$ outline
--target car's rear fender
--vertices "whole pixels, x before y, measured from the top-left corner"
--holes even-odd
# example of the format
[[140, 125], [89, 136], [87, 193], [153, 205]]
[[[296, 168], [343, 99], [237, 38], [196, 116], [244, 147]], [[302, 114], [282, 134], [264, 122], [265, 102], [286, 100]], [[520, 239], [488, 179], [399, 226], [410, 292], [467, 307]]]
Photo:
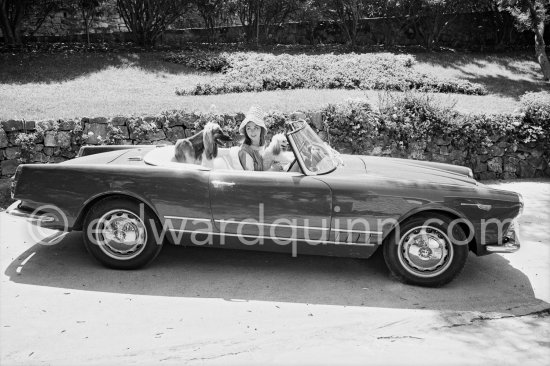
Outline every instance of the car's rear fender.
[[85, 202], [82, 208], [78, 214], [73, 226], [73, 230], [82, 230], [84, 221], [89, 210], [98, 202], [104, 199], [111, 198], [121, 198], [130, 200], [135, 202], [139, 204], [143, 204], [152, 211], [160, 223], [160, 217], [157, 211], [153, 205], [144, 198], [137, 195], [132, 192], [117, 191], [108, 192], [102, 193], [90, 198], [89, 200]]
[[[164, 221], [161, 216], [152, 203], [148, 201], [144, 198], [131, 192], [113, 191], [99, 194], [94, 197], [89, 199], [83, 206], [76, 219], [72, 229], [74, 230], [81, 231], [85, 229], [83, 226], [88, 213], [93, 206], [104, 199], [125, 199], [133, 201], [139, 205], [143, 204], [153, 213], [158, 223], [157, 228], [161, 230]], [[172, 235], [165, 235], [165, 237], [171, 244], [175, 244]]]

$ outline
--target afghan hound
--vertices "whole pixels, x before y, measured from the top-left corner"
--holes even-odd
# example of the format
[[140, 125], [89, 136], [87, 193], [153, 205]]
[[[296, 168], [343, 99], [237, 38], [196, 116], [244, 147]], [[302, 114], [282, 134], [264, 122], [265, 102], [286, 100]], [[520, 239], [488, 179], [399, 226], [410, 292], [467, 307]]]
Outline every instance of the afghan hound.
[[212, 160], [217, 157], [218, 151], [218, 145], [222, 145], [226, 142], [231, 140], [231, 137], [224, 133], [220, 126], [216, 123], [209, 122], [205, 126], [203, 130], [188, 138], [176, 140], [175, 149], [175, 157], [176, 161], [183, 163], [198, 164], [208, 166], [212, 165]]

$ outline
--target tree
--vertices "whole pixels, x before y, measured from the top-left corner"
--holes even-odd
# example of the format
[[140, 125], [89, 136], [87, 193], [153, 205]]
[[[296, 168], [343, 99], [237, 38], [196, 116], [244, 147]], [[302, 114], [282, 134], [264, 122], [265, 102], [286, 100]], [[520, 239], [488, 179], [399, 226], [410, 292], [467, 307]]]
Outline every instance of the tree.
[[403, 6], [402, 1], [398, 0], [372, 0], [369, 5], [368, 14], [366, 14], [370, 17], [377, 17], [382, 18], [382, 22], [384, 26], [384, 36], [383, 43], [386, 45], [394, 45], [395, 33], [393, 24], [395, 17], [403, 17]]
[[27, 8], [30, 2], [29, 0], [0, 0], [0, 25], [5, 43], [13, 45], [22, 43], [21, 30], [21, 23], [27, 11]]
[[190, 2], [187, 0], [117, 0], [117, 7], [120, 14], [129, 30], [133, 33], [138, 43], [145, 46], [153, 45], [156, 40], [166, 28], [175, 22], [178, 18], [183, 16], [188, 9]]
[[69, 0], [46, 0], [38, 1], [30, 1], [25, 16], [34, 16], [34, 24], [32, 25], [32, 29], [29, 33], [30, 36], [34, 35], [40, 28], [44, 22], [47, 17], [51, 14], [68, 7]]
[[401, 28], [411, 26], [415, 36], [419, 43], [430, 50], [437, 45], [441, 36], [447, 27], [455, 21], [460, 13], [469, 13], [479, 11], [491, 10], [490, 9], [488, 0], [404, 0], [401, 5], [406, 19]]
[[259, 43], [259, 34], [260, 24], [264, 24], [264, 35], [267, 36], [271, 26], [284, 23], [289, 17], [300, 8], [300, 4], [305, 0], [233, 0], [234, 7], [238, 17], [245, 30], [246, 39], [250, 42], [254, 39]]
[[517, 26], [519, 30], [529, 30], [535, 33], [535, 54], [545, 80], [550, 80], [550, 64], [545, 51], [545, 44], [544, 37], [545, 23], [549, 21], [548, 11], [550, 10], [550, 0], [500, 0], [501, 7], [509, 12], [515, 18]]
[[357, 33], [360, 20], [365, 17], [368, 1], [360, 0], [335, 0], [334, 3], [337, 17], [339, 20], [339, 25], [346, 36], [351, 47], [351, 48], [355, 48], [357, 41]]
[[323, 15], [320, 8], [317, 4], [317, 0], [305, 0], [301, 5], [296, 13], [293, 14], [289, 19], [300, 22], [306, 26], [307, 33], [307, 37], [312, 44], [316, 44], [315, 34], [315, 30], [319, 22], [323, 19]]
[[271, 27], [276, 25], [280, 26], [288, 20], [290, 16], [294, 14], [303, 6], [305, 1], [301, 0], [270, 0], [266, 1], [261, 13], [261, 20], [264, 25], [264, 33], [267, 38]]
[[75, 4], [79, 12], [84, 23], [87, 40], [87, 44], [90, 45], [90, 37], [89, 30], [91, 22], [93, 21], [95, 17], [100, 16], [103, 12], [103, 7], [105, 4], [106, 0], [78, 0]]
[[232, 13], [234, 13], [233, 4], [232, 0], [193, 0], [193, 1], [208, 31], [209, 40], [212, 41], [214, 36], [215, 28], [221, 24], [227, 24], [231, 18]]
[[353, 49], [356, 46], [357, 36], [360, 20], [364, 18], [371, 1], [367, 0], [317, 0], [316, 4], [325, 18], [329, 19], [337, 23], [348, 42]]

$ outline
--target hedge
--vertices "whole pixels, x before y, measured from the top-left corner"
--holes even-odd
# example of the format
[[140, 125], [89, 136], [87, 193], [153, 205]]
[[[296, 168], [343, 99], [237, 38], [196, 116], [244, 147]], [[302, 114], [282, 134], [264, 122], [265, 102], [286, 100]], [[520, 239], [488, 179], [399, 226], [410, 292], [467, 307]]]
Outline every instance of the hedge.
[[184, 87], [176, 89], [177, 95], [201, 95], [304, 88], [329, 88], [390, 90], [407, 91], [412, 90], [449, 93], [477, 94], [482, 95], [488, 93], [482, 85], [454, 78], [442, 78], [417, 72], [413, 69], [414, 59], [412, 55], [396, 55], [387, 53], [363, 54], [290, 55], [286, 54], [277, 55], [249, 52], [222, 53], [202, 52], [171, 53], [164, 60], [179, 63], [201, 70], [222, 72], [213, 83], [200, 83], [190, 88]]

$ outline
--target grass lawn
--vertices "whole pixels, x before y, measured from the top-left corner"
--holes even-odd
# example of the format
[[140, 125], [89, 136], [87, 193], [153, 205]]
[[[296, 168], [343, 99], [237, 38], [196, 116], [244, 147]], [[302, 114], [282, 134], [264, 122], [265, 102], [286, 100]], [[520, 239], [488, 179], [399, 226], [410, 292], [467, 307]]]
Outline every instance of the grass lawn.
[[[161, 61], [159, 53], [122, 53], [105, 54], [97, 53], [68, 55], [60, 54], [0, 54], [0, 119], [37, 119], [106, 116], [138, 114], [154, 114], [168, 109], [209, 110], [213, 104], [218, 112], [244, 111], [253, 103], [265, 109], [277, 109], [285, 111], [316, 109], [320, 105], [352, 98], [367, 97], [376, 106], [379, 92], [355, 90], [298, 90], [199, 96], [176, 96], [175, 88], [213, 80], [214, 74], [202, 72], [179, 65]], [[433, 94], [434, 99], [456, 103], [455, 108], [466, 113], [491, 113], [512, 112], [518, 105], [519, 97], [526, 91], [550, 90], [549, 84], [542, 81], [538, 66], [533, 57], [522, 54], [508, 55], [434, 54], [414, 54], [417, 63], [414, 67], [421, 72], [460, 78], [485, 85], [489, 91], [488, 96], [478, 96], [454, 94]]]

